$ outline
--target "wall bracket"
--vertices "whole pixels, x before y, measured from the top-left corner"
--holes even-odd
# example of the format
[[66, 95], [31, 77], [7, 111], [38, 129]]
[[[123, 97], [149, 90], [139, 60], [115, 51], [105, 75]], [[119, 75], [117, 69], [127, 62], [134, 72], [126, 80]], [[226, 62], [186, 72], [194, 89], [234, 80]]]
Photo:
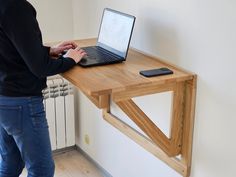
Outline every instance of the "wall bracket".
[[147, 136], [145, 136], [111, 113], [109, 107], [102, 110], [104, 119], [116, 128], [136, 142], [138, 144], [164, 162], [183, 176], [185, 177], [189, 177], [191, 168], [192, 144], [193, 129], [194, 119], [195, 99], [196, 91], [196, 76], [191, 80], [182, 82], [178, 82], [170, 85], [164, 89], [157, 89], [154, 93], [153, 89], [147, 89], [147, 86], [144, 92], [143, 90], [143, 95], [160, 92], [165, 91], [173, 91], [172, 113], [171, 130], [170, 138], [167, 137], [153, 122], [131, 99], [137, 95], [131, 91], [129, 95], [127, 89], [124, 93], [120, 93], [112, 95], [112, 101], [135, 123]]

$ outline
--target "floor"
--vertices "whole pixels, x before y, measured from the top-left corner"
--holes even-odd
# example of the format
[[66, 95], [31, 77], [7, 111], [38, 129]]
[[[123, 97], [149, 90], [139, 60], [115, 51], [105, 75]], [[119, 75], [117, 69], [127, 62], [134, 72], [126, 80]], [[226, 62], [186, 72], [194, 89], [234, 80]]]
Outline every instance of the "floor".
[[[81, 154], [77, 151], [73, 150], [75, 151], [72, 151], [60, 154], [54, 156], [55, 164], [56, 168], [54, 177], [104, 177], [100, 171], [96, 167], [96, 166], [89, 161]], [[27, 173], [25, 169], [20, 177], [27, 177]]]

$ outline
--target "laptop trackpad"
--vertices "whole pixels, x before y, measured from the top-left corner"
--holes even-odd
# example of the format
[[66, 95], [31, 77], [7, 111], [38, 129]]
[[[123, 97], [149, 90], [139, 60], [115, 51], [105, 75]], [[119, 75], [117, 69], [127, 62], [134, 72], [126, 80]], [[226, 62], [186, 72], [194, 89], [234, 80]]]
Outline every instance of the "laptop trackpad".
[[79, 63], [82, 64], [95, 63], [97, 63], [97, 61], [93, 59], [88, 57], [85, 57], [81, 59]]

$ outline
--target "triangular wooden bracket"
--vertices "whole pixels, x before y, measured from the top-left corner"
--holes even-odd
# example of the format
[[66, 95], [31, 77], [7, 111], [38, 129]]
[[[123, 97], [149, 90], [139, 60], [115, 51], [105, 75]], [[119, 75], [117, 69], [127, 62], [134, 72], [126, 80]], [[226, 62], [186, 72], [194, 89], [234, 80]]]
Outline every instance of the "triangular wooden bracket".
[[[193, 80], [174, 83], [170, 84], [166, 84], [165, 87], [161, 87], [155, 86], [145, 87], [145, 90], [141, 87], [133, 92], [132, 93], [132, 89], [117, 93], [112, 95], [112, 99], [121, 109], [148, 137], [148, 138], [143, 135], [115, 116], [110, 112], [109, 107], [103, 110], [103, 115], [104, 119], [129, 137], [150, 152], [174, 169], [182, 175], [182, 176], [187, 177], [190, 175], [191, 164], [192, 148], [192, 143], [194, 112], [195, 105], [196, 83], [196, 77], [194, 77]], [[172, 113], [171, 128], [171, 132], [169, 139], [153, 122], [132, 100], [133, 97], [150, 94], [162, 92], [164, 91], [173, 91]], [[175, 157], [180, 154], [179, 158]]]

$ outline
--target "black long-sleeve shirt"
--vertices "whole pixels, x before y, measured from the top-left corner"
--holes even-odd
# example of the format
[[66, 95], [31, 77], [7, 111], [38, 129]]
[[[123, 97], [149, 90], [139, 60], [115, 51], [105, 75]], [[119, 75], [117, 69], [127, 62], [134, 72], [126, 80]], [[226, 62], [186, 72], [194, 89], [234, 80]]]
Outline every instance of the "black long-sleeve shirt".
[[43, 46], [41, 33], [36, 17], [36, 12], [32, 5], [25, 0], [0, 0], [0, 95], [17, 97], [22, 96], [33, 96], [42, 95], [42, 89], [46, 87], [46, 76], [53, 75], [64, 72], [76, 65], [75, 61], [70, 58], [64, 58], [54, 59], [49, 56], [49, 50], [50, 48]]

